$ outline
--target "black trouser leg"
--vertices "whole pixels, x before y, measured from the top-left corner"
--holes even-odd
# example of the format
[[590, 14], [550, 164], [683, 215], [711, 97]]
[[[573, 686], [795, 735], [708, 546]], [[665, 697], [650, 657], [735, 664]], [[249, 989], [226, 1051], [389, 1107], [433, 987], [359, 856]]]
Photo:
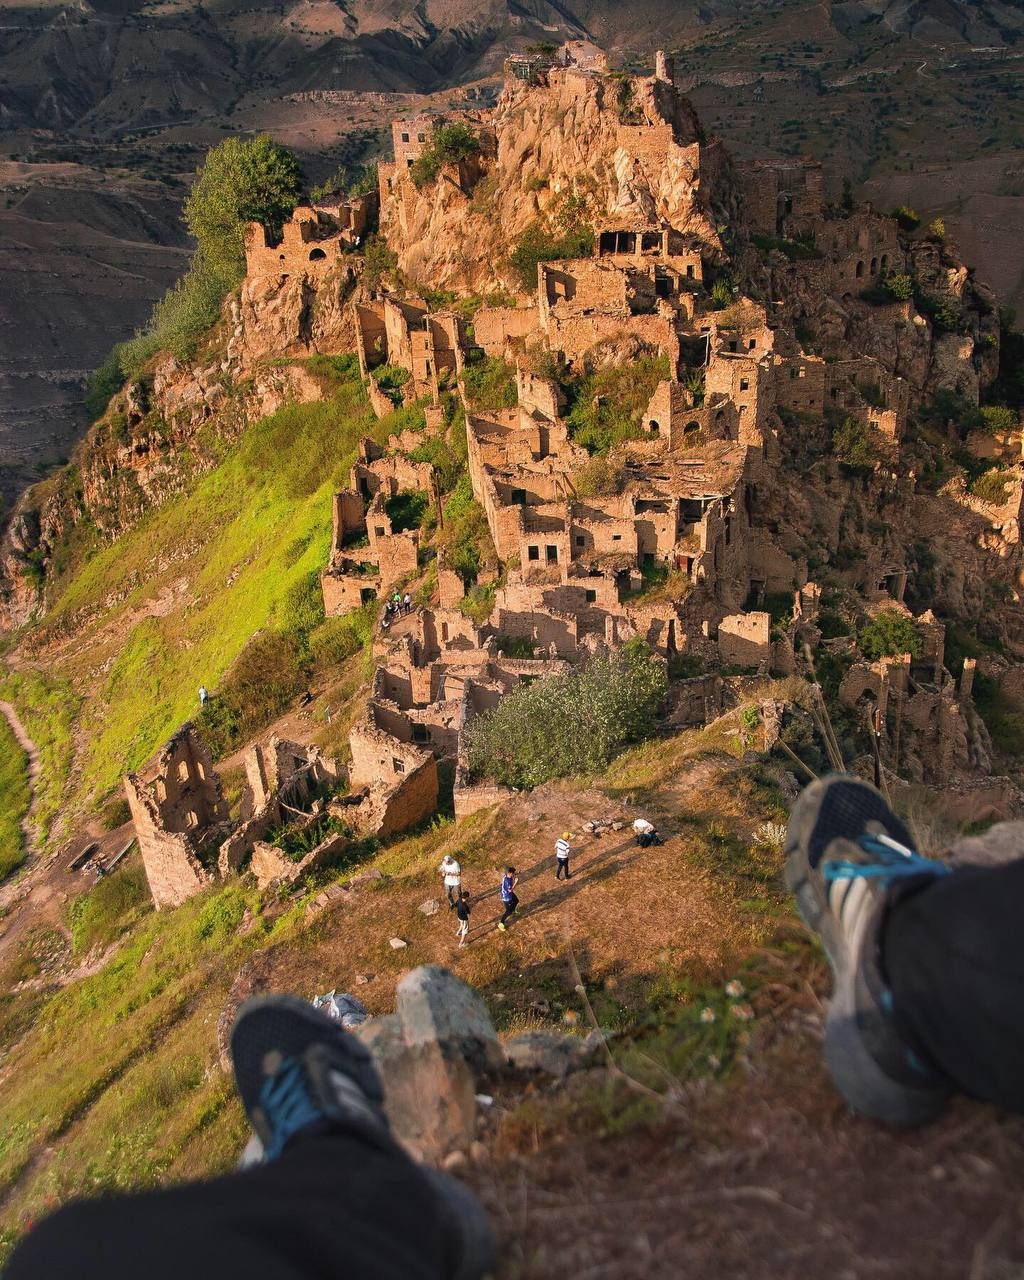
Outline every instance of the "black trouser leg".
[[882, 938], [883, 959], [892, 992], [896, 1024], [909, 1043], [963, 1092], [1016, 1111], [1024, 1111], [1024, 927], [1024, 860], [997, 867], [964, 867], [897, 902], [887, 915]]
[[505, 909], [500, 921], [501, 924], [506, 924], [508, 920], [516, 910], [519, 904], [518, 896], [513, 895], [512, 899], [505, 904]]
[[332, 1280], [343, 1275], [368, 1280], [446, 1280], [458, 1264], [452, 1221], [422, 1172], [394, 1143], [375, 1145], [358, 1136], [331, 1134], [297, 1141], [276, 1162], [207, 1182], [71, 1204], [43, 1221], [19, 1244], [8, 1265], [4, 1280], [53, 1280], [73, 1276], [84, 1280]]
[[564, 871], [564, 878], [569, 879], [569, 860], [559, 858], [555, 860], [557, 864], [556, 875], [556, 879], [561, 879]]
[[451, 886], [447, 886], [447, 895], [450, 908], [454, 908], [455, 904], [454, 888]]

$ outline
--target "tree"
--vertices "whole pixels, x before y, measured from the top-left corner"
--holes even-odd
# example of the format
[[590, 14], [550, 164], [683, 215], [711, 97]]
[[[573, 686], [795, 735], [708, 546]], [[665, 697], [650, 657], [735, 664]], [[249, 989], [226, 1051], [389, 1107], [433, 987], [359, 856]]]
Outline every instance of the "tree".
[[185, 203], [185, 221], [198, 246], [197, 254], [211, 273], [231, 288], [244, 274], [244, 230], [247, 222], [258, 221], [273, 238], [280, 237], [284, 220], [292, 213], [301, 189], [301, 171], [293, 154], [279, 146], [266, 134], [250, 140], [229, 138], [209, 152]]
[[878, 432], [867, 423], [859, 421], [851, 417], [847, 417], [840, 426], [836, 428], [833, 437], [833, 447], [837, 457], [845, 466], [858, 471], [872, 470], [882, 456], [881, 439]]
[[883, 609], [866, 623], [858, 633], [859, 648], [869, 660], [876, 660], [884, 656], [894, 656], [909, 653], [914, 660], [919, 659], [923, 652], [923, 642], [917, 627], [907, 615], [895, 609]]

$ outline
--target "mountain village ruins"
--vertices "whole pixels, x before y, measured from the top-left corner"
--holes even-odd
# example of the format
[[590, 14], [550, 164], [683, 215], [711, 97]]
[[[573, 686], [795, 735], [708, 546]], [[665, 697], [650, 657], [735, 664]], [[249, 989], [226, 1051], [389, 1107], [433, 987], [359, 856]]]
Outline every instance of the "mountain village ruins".
[[[555, 52], [511, 56], [496, 109], [444, 113], [472, 134], [475, 144], [424, 184], [415, 175], [442, 117], [424, 112], [393, 122], [394, 160], [380, 165], [378, 191], [300, 206], [275, 244], [253, 223], [246, 238], [247, 274], [225, 362], [229, 371], [268, 354], [267, 326], [294, 352], [315, 352], [325, 307], [335, 323], [334, 351], [352, 349], [378, 418], [402, 404], [422, 406], [426, 426], [362, 445], [347, 486], [334, 496], [331, 553], [320, 577], [326, 614], [333, 618], [404, 591], [428, 569], [419, 529], [394, 518], [395, 498], [413, 493], [440, 523], [444, 506], [431, 463], [409, 457], [428, 438], [448, 439], [454, 406], [464, 410], [470, 479], [493, 545], [474, 583], [439, 556], [432, 593], [377, 634], [371, 696], [351, 731], [349, 765], [277, 737], [248, 751], [241, 819], [231, 822], [210, 756], [190, 724], [125, 785], [155, 904], [174, 906], [215, 878], [250, 868], [262, 885], [311, 871], [350, 839], [401, 831], [430, 817], [439, 802], [439, 762], [454, 770], [454, 814], [464, 816], [508, 793], [469, 771], [462, 731], [513, 689], [636, 639], [683, 674], [670, 685], [669, 723], [704, 726], [763, 678], [807, 673], [806, 652], [853, 654], [838, 697], [871, 727], [887, 767], [973, 806], [1016, 807], [1013, 783], [982, 775], [990, 746], [972, 702], [973, 658], [956, 682], [944, 664], [944, 627], [927, 608], [915, 618], [924, 652], [867, 661], [851, 636], [823, 637], [821, 590], [800, 524], [835, 548], [841, 540], [809, 472], [805, 488], [793, 460], [810, 422], [852, 421], [877, 443], [879, 461], [860, 478], [866, 506], [893, 513], [915, 501], [916, 475], [899, 464], [908, 419], [926, 396], [944, 388], [974, 403], [997, 374], [998, 323], [991, 297], [941, 241], [903, 235], [895, 217], [825, 203], [819, 163], [798, 157], [734, 163], [719, 140], [706, 138], [663, 53], [650, 77], [613, 74], [600, 50], [580, 40]], [[597, 479], [589, 453], [572, 437], [559, 373], [644, 360], [663, 370], [632, 438], [615, 447]], [[943, 493], [943, 521], [959, 523], [961, 603], [987, 560], [1019, 570], [1022, 471], [1009, 465], [1004, 500], [993, 505], [954, 485]], [[488, 248], [569, 198], [585, 203], [593, 252], [538, 261], [533, 291], [497, 288]], [[869, 614], [885, 609], [912, 617], [905, 599], [914, 568], [881, 536], [855, 565], [855, 586]], [[358, 250], [377, 221], [407, 280], [431, 281], [432, 296], [360, 282]], [[861, 299], [903, 274], [958, 302], [965, 323], [942, 331], [907, 298]], [[475, 409], [463, 375], [486, 360], [506, 362], [515, 391], [514, 408]], [[264, 838], [285, 820], [308, 827], [329, 811], [339, 822], [299, 861], [287, 859]], [[1024, 618], [995, 605], [1008, 652], [1024, 660]], [[182, 405], [203, 420], [217, 405], [214, 389]], [[442, 292], [483, 296], [472, 311], [437, 299]], [[282, 371], [289, 393], [312, 397], [298, 374]], [[485, 591], [489, 611], [465, 608]], [[507, 207], [514, 188], [526, 210]], [[396, 387], [381, 371], [403, 371]]]

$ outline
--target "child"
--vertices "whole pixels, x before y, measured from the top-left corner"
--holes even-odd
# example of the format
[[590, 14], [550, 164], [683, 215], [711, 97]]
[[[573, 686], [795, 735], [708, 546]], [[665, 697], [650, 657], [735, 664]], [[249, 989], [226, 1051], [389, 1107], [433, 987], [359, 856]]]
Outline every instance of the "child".
[[566, 880], [570, 878], [569, 861], [571, 850], [569, 840], [570, 832], [563, 832], [561, 836], [556, 842], [555, 848], [556, 860], [556, 879], [561, 879], [563, 875]]
[[465, 946], [469, 928], [471, 910], [468, 891], [463, 890], [460, 894], [455, 909], [459, 922], [457, 933], [460, 948]]

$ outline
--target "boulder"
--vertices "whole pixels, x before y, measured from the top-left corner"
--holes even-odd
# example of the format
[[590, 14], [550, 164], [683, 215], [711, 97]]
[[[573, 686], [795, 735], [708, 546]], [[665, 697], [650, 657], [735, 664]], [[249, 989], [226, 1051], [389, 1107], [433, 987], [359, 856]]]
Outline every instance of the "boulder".
[[399, 937], [392, 937], [389, 941], [390, 947], [394, 950], [398, 950], [406, 948], [409, 944], [407, 942]]
[[591, 1051], [583, 1040], [576, 1036], [559, 1034], [555, 1032], [529, 1032], [512, 1037], [505, 1043], [505, 1050], [509, 1060], [516, 1069], [531, 1073], [536, 1072], [560, 1079], [585, 1065]]
[[441, 905], [439, 899], [429, 899], [420, 904], [418, 910], [425, 916], [430, 917], [436, 915], [440, 909]]
[[411, 1045], [442, 1043], [459, 1052], [477, 1069], [484, 1070], [500, 1067], [504, 1060], [491, 1017], [482, 998], [469, 986], [440, 966], [417, 967], [401, 980], [396, 990], [396, 1010], [401, 1019], [406, 1042]]

